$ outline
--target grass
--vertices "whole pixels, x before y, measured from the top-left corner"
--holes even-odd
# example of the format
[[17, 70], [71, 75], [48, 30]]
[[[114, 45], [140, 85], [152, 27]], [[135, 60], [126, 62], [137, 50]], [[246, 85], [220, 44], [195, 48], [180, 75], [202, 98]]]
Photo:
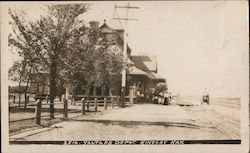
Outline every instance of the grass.
[[[63, 104], [58, 104], [54, 106], [55, 108], [54, 118], [51, 119], [50, 116], [49, 109], [50, 111], [49, 105], [42, 105], [41, 114], [42, 118], [41, 119], [41, 125], [36, 125], [35, 122], [35, 106], [27, 106], [27, 108], [21, 107], [9, 107], [9, 134], [11, 135], [24, 132], [25, 131], [39, 128], [48, 127], [56, 123], [63, 122], [61, 121], [69, 120], [75, 117], [81, 116], [81, 104], [71, 105], [69, 102], [68, 107], [68, 119], [64, 119], [63, 114], [64, 110], [63, 108]], [[104, 107], [102, 106], [98, 106], [98, 111], [96, 112], [94, 111], [94, 107], [90, 107], [89, 111], [84, 114], [87, 116], [89, 116], [102, 113], [104, 111]], [[108, 105], [108, 110], [112, 108]]]

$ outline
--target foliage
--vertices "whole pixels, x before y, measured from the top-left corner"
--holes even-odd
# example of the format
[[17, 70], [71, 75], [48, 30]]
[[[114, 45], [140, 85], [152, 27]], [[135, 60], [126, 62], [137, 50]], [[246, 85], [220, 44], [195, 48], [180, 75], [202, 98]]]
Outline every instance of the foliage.
[[9, 86], [9, 94], [14, 93], [20, 93], [18, 92], [22, 93], [25, 93], [26, 89], [26, 86]]
[[156, 86], [155, 90], [155, 94], [159, 94], [161, 92], [167, 92], [168, 88], [166, 83], [164, 82], [159, 82]]
[[25, 59], [22, 61], [18, 61], [14, 62], [13, 66], [10, 68], [8, 72], [9, 78], [11, 80], [19, 83], [18, 89], [19, 97], [19, 106], [21, 105], [21, 101], [20, 98], [22, 90], [21, 87], [22, 83], [27, 83], [25, 90], [25, 98], [27, 93], [28, 87], [28, 86], [30, 79], [30, 75], [31, 69], [28, 64], [26, 60]]
[[101, 87], [105, 87], [106, 85], [111, 83], [115, 78], [119, 78], [120, 73], [122, 69], [122, 53], [121, 49], [113, 45], [109, 45], [108, 42], [104, 37], [101, 42], [97, 43], [99, 44], [97, 51], [97, 57], [98, 57], [95, 62], [95, 66], [94, 70], [96, 75], [95, 78], [95, 85]]
[[26, 66], [22, 63], [24, 62], [17, 61], [15, 62], [14, 62], [13, 66], [10, 68], [8, 72], [9, 80], [16, 82], [22, 83], [25, 79], [24, 75]]
[[[9, 45], [15, 46], [18, 50], [18, 55], [29, 60], [33, 68], [37, 63], [37, 71], [42, 70], [49, 71], [50, 75], [50, 100], [52, 104], [54, 102], [54, 98], [56, 94], [56, 85], [59, 78], [59, 68], [63, 59], [62, 55], [68, 52], [70, 47], [78, 37], [77, 35], [81, 35], [84, 30], [83, 25], [78, 19], [79, 16], [87, 11], [88, 7], [88, 4], [64, 4], [62, 5], [47, 5], [47, 14], [34, 21], [29, 20], [25, 13], [22, 11], [14, 11], [10, 9], [9, 12], [11, 19], [10, 23], [12, 26], [13, 31], [13, 35], [9, 35]], [[54, 106], [50, 104], [51, 117], [53, 117], [54, 110]]]
[[[34, 75], [42, 72], [49, 73], [50, 83], [50, 95], [52, 104], [54, 98], [59, 80], [63, 80], [64, 84], [70, 84], [74, 86], [85, 83], [89, 86], [94, 85], [101, 87], [105, 86], [116, 80], [115, 78], [119, 78], [122, 67], [122, 53], [121, 49], [111, 44], [97, 29], [90, 29], [83, 24], [83, 22], [78, 18], [87, 11], [89, 7], [89, 4], [62, 4], [58, 5], [46, 5], [45, 7], [47, 12], [35, 20], [29, 20], [24, 11], [15, 9], [15, 10], [9, 9], [9, 14], [11, 18], [10, 23], [12, 27], [13, 31], [9, 36], [9, 45], [15, 47], [19, 56], [21, 57], [22, 61], [25, 62], [29, 69], [29, 76], [32, 76], [34, 80], [41, 82], [45, 77]], [[14, 73], [20, 73], [16, 70], [10, 70], [11, 79], [17, 80], [15, 76], [19, 76]]]
[[[101, 35], [99, 29], [89, 29], [85, 27], [85, 30], [82, 35], [80, 35], [78, 39], [76, 39], [69, 49], [72, 51], [65, 54], [68, 58], [64, 58], [65, 60], [63, 63], [64, 70], [61, 74], [64, 76], [68, 76], [65, 81], [72, 85], [76, 87], [78, 85], [83, 84], [87, 84], [89, 89], [92, 85], [99, 87], [105, 87], [112, 82], [118, 81], [114, 78], [119, 78], [120, 73], [122, 68], [122, 50], [114, 45], [110, 45], [108, 40], [105, 37], [105, 35]], [[81, 79], [84, 78], [84, 81]]]
[[66, 84], [70, 84], [74, 86], [83, 83], [82, 77], [83, 78], [88, 78], [90, 79], [86, 80], [90, 84], [94, 81], [93, 78], [94, 74], [93, 71], [94, 67], [93, 65], [93, 61], [95, 58], [94, 53], [94, 49], [96, 42], [96, 41], [92, 39], [96, 39], [92, 31], [86, 27], [82, 27], [78, 33], [82, 33], [80, 35], [78, 34], [74, 35], [74, 36], [68, 44], [68, 51], [64, 53], [61, 57], [62, 61], [60, 66], [62, 70], [60, 74], [64, 77], [63, 78]]

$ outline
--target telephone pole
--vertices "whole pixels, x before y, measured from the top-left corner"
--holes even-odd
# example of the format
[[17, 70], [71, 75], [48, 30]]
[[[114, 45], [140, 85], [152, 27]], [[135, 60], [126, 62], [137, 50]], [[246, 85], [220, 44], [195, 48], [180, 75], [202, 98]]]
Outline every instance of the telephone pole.
[[128, 18], [128, 13], [129, 9], [139, 9], [139, 7], [131, 6], [130, 7], [129, 3], [125, 6], [119, 6], [115, 5], [115, 9], [118, 8], [122, 9], [126, 9], [126, 17], [120, 18], [121, 17], [115, 18], [113, 19], [123, 20], [125, 21], [124, 30], [124, 35], [123, 52], [123, 63], [122, 76], [122, 80], [121, 97], [121, 107], [124, 107], [125, 102], [126, 86], [126, 68], [127, 52], [127, 36], [128, 38], [127, 25], [129, 20], [136, 20], [138, 19], [134, 19]]

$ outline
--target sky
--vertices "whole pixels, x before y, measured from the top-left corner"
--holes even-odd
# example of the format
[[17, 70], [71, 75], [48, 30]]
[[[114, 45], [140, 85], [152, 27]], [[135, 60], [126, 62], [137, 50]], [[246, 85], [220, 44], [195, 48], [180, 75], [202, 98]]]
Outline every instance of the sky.
[[[205, 87], [213, 96], [228, 97], [238, 97], [241, 91], [246, 72], [245, 67], [248, 63], [248, 49], [247, 20], [247, 2], [241, 1], [171, 1], [160, 1], [154, 2], [150, 1], [136, 2], [129, 2], [130, 6], [137, 6], [140, 8], [135, 10], [130, 9], [128, 13], [129, 18], [135, 18], [139, 21], [129, 21], [128, 26], [128, 43], [132, 50], [132, 54], [140, 54], [157, 55], [158, 65], [158, 74], [166, 78], [169, 89], [173, 94], [190, 95], [201, 95]], [[114, 9], [114, 5], [127, 5], [128, 2], [113, 2], [114, 1], [100, 2], [88, 2], [92, 4], [88, 13], [80, 17], [87, 23], [92, 20], [98, 21], [102, 24], [103, 20], [107, 20], [107, 24], [114, 25], [113, 17], [125, 17], [125, 9]], [[31, 18], [37, 18], [42, 12], [37, 2], [32, 4], [24, 3], [16, 4], [17, 7], [21, 7], [27, 11]], [[121, 26], [117, 20], [116, 25]]]

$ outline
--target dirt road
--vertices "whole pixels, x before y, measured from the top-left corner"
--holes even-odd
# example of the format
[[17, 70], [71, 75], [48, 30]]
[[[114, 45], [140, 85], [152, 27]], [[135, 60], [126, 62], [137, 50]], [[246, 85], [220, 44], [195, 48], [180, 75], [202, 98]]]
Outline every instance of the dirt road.
[[[146, 104], [139, 104], [129, 105], [125, 108], [120, 108], [104, 112], [101, 114], [90, 116], [81, 116], [61, 123], [55, 124], [49, 127], [30, 131], [11, 136], [10, 140], [115, 140], [138, 140], [142, 139], [161, 140], [172, 140], [176, 139], [191, 140], [205, 140], [209, 139], [212, 140], [235, 139], [240, 136], [239, 133], [239, 124], [238, 120], [234, 118], [234, 122], [232, 125], [230, 121], [224, 120], [225, 114], [219, 114], [214, 111], [218, 111], [216, 107], [212, 106], [201, 106], [197, 105], [189, 106], [181, 106], [176, 103], [178, 102], [174, 102], [170, 105]], [[224, 130], [219, 127], [222, 123], [228, 123]], [[226, 129], [230, 133], [224, 131]]]

